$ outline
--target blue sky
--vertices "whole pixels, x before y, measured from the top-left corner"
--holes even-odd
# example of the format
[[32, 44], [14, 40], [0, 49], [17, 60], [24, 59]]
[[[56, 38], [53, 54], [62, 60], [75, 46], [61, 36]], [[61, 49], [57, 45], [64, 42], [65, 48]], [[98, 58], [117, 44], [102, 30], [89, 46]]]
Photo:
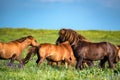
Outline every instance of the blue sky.
[[120, 0], [0, 0], [0, 27], [5, 27], [20, 28], [24, 28], [41, 29], [54, 29], [69, 28], [79, 30], [120, 30]]

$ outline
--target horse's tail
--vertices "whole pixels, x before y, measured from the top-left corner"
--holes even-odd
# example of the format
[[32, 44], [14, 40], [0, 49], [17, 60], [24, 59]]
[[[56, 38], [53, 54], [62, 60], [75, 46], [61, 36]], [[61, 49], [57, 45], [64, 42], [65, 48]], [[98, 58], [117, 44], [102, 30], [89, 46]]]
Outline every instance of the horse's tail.
[[30, 48], [29, 48], [28, 52], [25, 58], [22, 60], [24, 65], [28, 63], [32, 55], [33, 55], [33, 58], [36, 54], [38, 49], [38, 47], [32, 47]]

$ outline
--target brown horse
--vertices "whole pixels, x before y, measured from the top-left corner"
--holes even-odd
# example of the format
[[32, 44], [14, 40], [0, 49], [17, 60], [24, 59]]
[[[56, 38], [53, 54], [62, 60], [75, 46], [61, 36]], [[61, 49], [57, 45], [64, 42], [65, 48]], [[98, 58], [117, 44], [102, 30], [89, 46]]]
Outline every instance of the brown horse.
[[40, 44], [37, 55], [38, 57], [37, 61], [36, 62], [38, 65], [42, 63], [44, 59], [48, 59], [46, 60], [53, 62], [58, 62], [63, 61], [64, 63], [64, 61], [68, 63], [70, 65], [74, 64], [75, 62], [75, 58], [71, 47], [69, 43], [70, 42], [65, 41], [67, 42], [64, 42], [58, 45], [46, 43], [42, 44]]
[[[85, 41], [89, 42], [89, 40], [88, 40], [83, 36], [79, 34], [75, 31], [71, 29], [64, 29], [64, 28], [59, 31], [59, 36], [57, 40], [56, 39], [56, 44], [59, 44], [65, 41], [69, 41], [69, 42], [72, 48], [76, 43], [78, 43], [79, 40]], [[88, 66], [93, 66], [94, 65], [93, 61], [84, 60], [83, 63], [87, 63]], [[83, 64], [83, 66], [84, 66], [84, 65]]]
[[15, 60], [16, 60], [20, 63], [19, 67], [23, 67], [23, 65], [22, 61], [20, 57], [24, 49], [28, 47], [29, 46], [38, 46], [38, 45], [35, 39], [31, 36], [26, 36], [28, 37], [24, 37], [10, 42], [6, 43], [1, 42], [0, 45], [0, 59], [7, 59], [5, 60], [10, 59], [10, 64], [9, 62], [8, 66], [13, 66], [14, 59]]
[[79, 66], [82, 65], [82, 62], [85, 58], [85, 60], [89, 60], [93, 61], [97, 60], [101, 60], [100, 63], [100, 67], [103, 68], [105, 67], [105, 62], [108, 61], [109, 67], [110, 68], [114, 68], [114, 63], [117, 63], [116, 58], [117, 60], [118, 55], [118, 51], [115, 45], [112, 44], [107, 42], [93, 43], [83, 41], [79, 41], [74, 47], [75, 53], [75, 55], [77, 59], [76, 69], [78, 69], [80, 67], [81, 70], [82, 68]]

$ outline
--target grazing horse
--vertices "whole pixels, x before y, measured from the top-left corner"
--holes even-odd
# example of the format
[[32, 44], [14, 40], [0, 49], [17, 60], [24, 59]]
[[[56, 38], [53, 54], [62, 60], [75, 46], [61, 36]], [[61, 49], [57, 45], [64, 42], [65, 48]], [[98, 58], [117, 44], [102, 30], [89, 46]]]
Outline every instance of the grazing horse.
[[108, 61], [109, 67], [110, 68], [114, 68], [114, 63], [118, 62], [116, 60], [118, 55], [118, 51], [115, 45], [111, 44], [112, 43], [107, 42], [93, 43], [84, 41], [80, 41], [73, 47], [75, 51], [75, 56], [77, 59], [76, 69], [78, 69], [80, 67], [81, 70], [82, 68], [81, 67], [83, 59], [84, 60], [89, 60], [93, 61], [100, 60], [100, 67], [103, 68], [105, 67], [105, 62]]
[[11, 41], [7, 43], [5, 43], [1, 42], [0, 45], [0, 59], [6, 59], [4, 60], [10, 59], [10, 61], [8, 65], [9, 66], [13, 66], [14, 59], [15, 60], [16, 60], [20, 63], [19, 67], [23, 67], [23, 65], [22, 61], [20, 57], [24, 49], [28, 47], [29, 46], [38, 46], [38, 45], [35, 39], [31, 36], [26, 36], [28, 37], [24, 37], [13, 41]]
[[58, 45], [46, 43], [42, 44], [39, 45], [41, 46], [39, 46], [37, 54], [38, 58], [36, 62], [39, 66], [43, 61], [45, 59], [49, 60], [47, 61], [56, 62], [62, 62], [60, 61], [67, 62], [69, 66], [70, 65], [71, 65], [75, 63], [75, 58], [71, 47], [68, 41], [64, 42]]
[[[78, 43], [79, 40], [85, 41], [89, 42], [89, 40], [88, 40], [83, 36], [79, 34], [75, 31], [71, 29], [64, 29], [64, 28], [59, 31], [59, 36], [57, 40], [56, 39], [56, 44], [59, 44], [65, 41], [69, 41], [69, 42], [72, 48], [76, 43]], [[94, 65], [93, 61], [84, 60], [83, 63], [85, 63], [89, 66], [93, 66]], [[84, 66], [84, 65], [83, 64], [83, 66]]]

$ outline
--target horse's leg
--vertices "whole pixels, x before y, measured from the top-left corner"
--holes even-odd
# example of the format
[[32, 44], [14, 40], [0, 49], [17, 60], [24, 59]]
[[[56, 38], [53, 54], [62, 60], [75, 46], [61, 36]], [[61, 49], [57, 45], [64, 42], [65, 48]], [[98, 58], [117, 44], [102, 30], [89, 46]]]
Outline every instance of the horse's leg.
[[114, 67], [114, 63], [113, 65], [114, 60], [110, 57], [108, 57], [108, 60], [109, 68], [113, 69]]
[[15, 53], [10, 60], [10, 61], [7, 66], [13, 67], [15, 65], [13, 65], [16, 55]]
[[103, 57], [105, 58], [101, 60], [99, 64], [101, 68], [105, 68], [105, 62], [109, 59], [107, 57]]
[[8, 62], [7, 66], [13, 67], [14, 65], [13, 66], [14, 60], [15, 59], [11, 58], [9, 64]]
[[65, 58], [65, 62], [69, 63], [67, 64], [70, 65], [72, 63], [70, 59]]
[[40, 59], [39, 57], [36, 61], [37, 65]]
[[77, 59], [76, 68], [77, 70], [79, 67], [81, 71], [82, 68], [82, 63], [83, 59], [84, 58], [80, 57]]
[[29, 52], [23, 60], [22, 60], [24, 65], [27, 64], [31, 57], [32, 53], [33, 52]]
[[62, 62], [58, 61], [59, 62], [56, 62], [58, 67], [60, 67], [60, 66]]
[[87, 61], [87, 63], [86, 61], [87, 65], [91, 67], [95, 65], [94, 64], [93, 61]]
[[16, 57], [16, 60], [19, 62], [18, 67], [19, 68], [23, 68], [24, 66], [22, 59], [20, 57]]
[[[39, 57], [41, 58], [36, 61], [38, 66], [42, 63], [45, 58], [41, 57]], [[38, 60], [39, 60], [39, 61], [38, 62]]]

